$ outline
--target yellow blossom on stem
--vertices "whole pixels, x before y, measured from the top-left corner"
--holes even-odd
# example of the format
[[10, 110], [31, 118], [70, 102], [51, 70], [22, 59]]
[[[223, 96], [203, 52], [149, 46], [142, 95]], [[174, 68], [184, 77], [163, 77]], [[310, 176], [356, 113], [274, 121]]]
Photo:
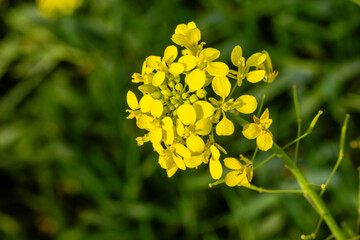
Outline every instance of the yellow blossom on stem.
[[250, 186], [250, 183], [253, 177], [253, 169], [252, 162], [248, 159], [246, 158], [242, 155], [240, 155], [240, 161], [235, 158], [230, 157], [224, 159], [224, 163], [227, 168], [234, 170], [230, 172], [226, 175], [225, 180], [226, 185], [231, 186], [229, 187], [240, 186]]
[[269, 118], [269, 111], [267, 108], [263, 113], [260, 118], [257, 118], [254, 114], [253, 118], [255, 123], [250, 123], [245, 125], [242, 132], [244, 136], [248, 139], [255, 139], [256, 137], [256, 142], [259, 149], [263, 151], [267, 151], [268, 150], [272, 147], [273, 143], [273, 137], [272, 133], [268, 130], [273, 120]]

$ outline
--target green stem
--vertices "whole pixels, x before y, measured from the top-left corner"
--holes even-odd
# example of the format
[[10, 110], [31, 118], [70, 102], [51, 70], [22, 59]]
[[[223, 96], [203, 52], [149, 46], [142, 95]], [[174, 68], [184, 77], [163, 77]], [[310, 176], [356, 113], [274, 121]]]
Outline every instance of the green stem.
[[248, 186], [243, 186], [247, 188], [261, 193], [261, 192], [274, 193], [298, 193], [302, 194], [304, 192], [301, 190], [277, 190], [269, 189], [265, 189], [261, 187], [253, 186], [255, 185], [252, 185]]
[[262, 99], [257, 115], [257, 117], [259, 117], [261, 113], [262, 109], [265, 99], [266, 98], [270, 83], [268, 82], [266, 86], [266, 88], [263, 96]]
[[[297, 97], [296, 86], [293, 86], [293, 95], [295, 111], [296, 115], [298, 128], [297, 131], [297, 139], [300, 136], [301, 132], [301, 120], [299, 110], [298, 98]], [[296, 144], [294, 160], [295, 164], [296, 163], [298, 158], [298, 154], [300, 141], [299, 140]]]
[[338, 239], [346, 239], [343, 233], [340, 228], [337, 224], [321, 198], [313, 189], [309, 183], [296, 165], [291, 159], [284, 151], [284, 150], [275, 143], [273, 144], [272, 150], [284, 163], [294, 175], [296, 177], [299, 184], [301, 188], [304, 192], [304, 195], [309, 197], [315, 206], [317, 211], [327, 224], [334, 236]]
[[[315, 208], [315, 209], [324, 220], [335, 237], [340, 240], [346, 239], [344, 234], [325, 205], [323, 201], [319, 195], [315, 191], [310, 183], [306, 179], [297, 166], [292, 160], [285, 152], [283, 149], [274, 142], [273, 146], [271, 150], [279, 157], [293, 174], [296, 178], [300, 186], [304, 193], [305, 198], [310, 199]], [[318, 118], [322, 113], [320, 110], [318, 114], [315, 118], [311, 123], [309, 128], [310, 132], [315, 125]], [[236, 115], [236, 119], [242, 126], [248, 123], [247, 121]]]

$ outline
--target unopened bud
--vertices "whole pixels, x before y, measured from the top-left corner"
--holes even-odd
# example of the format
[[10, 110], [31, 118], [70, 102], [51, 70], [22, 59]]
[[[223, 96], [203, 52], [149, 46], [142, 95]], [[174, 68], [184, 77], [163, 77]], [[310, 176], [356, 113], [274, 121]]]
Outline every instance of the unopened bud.
[[198, 101], [198, 97], [194, 94], [193, 93], [190, 97], [190, 102], [192, 103], [196, 103], [194, 102]]
[[310, 131], [314, 128], [320, 116], [323, 112], [322, 110], [319, 110], [317, 115], [315, 116], [310, 125], [309, 130]]
[[197, 97], [201, 99], [206, 97], [207, 93], [206, 90], [202, 89], [200, 89], [196, 91], [196, 93]]
[[183, 85], [181, 83], [177, 83], [175, 86], [175, 88], [177, 91], [181, 91], [183, 89]]

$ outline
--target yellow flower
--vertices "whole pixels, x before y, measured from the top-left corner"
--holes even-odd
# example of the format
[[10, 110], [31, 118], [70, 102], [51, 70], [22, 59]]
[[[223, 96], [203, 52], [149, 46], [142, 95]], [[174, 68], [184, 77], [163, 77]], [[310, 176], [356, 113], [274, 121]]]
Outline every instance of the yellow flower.
[[82, 5], [82, 0], [37, 0], [37, 5], [41, 13], [44, 17], [50, 18], [55, 16], [59, 14], [62, 15], [71, 15], [76, 9]]
[[259, 68], [264, 62], [266, 59], [267, 55], [264, 53], [259, 53], [259, 52], [252, 55], [246, 60], [246, 63], [244, 57], [242, 57], [242, 49], [238, 44], [233, 50], [231, 54], [231, 60], [234, 66], [238, 67], [238, 72], [234, 72], [238, 75], [238, 85], [240, 86], [242, 82], [242, 80], [246, 77], [247, 80], [252, 83], [256, 83], [264, 79], [266, 71], [262, 69], [259, 70], [257, 69], [250, 71], [251, 66], [252, 67]]
[[269, 119], [269, 111], [270, 110], [266, 109], [261, 116], [259, 120], [255, 115], [253, 116], [254, 120], [255, 123], [250, 123], [245, 125], [242, 132], [244, 136], [248, 139], [255, 139], [256, 137], [256, 142], [259, 149], [263, 151], [267, 151], [268, 150], [272, 147], [273, 143], [273, 138], [272, 134], [268, 129], [272, 123], [272, 119]]
[[225, 181], [226, 185], [231, 186], [229, 187], [240, 186], [250, 186], [250, 183], [253, 177], [253, 169], [252, 162], [248, 159], [246, 158], [242, 155], [240, 155], [240, 159], [242, 162], [239, 161], [235, 158], [225, 158], [224, 160], [225, 166], [233, 170], [235, 170], [230, 172], [225, 176]]
[[201, 38], [201, 33], [194, 22], [190, 22], [187, 24], [180, 24], [176, 27], [175, 32], [172, 37], [171, 40], [178, 45], [185, 47], [191, 48], [191, 46], [193, 46], [197, 45]]

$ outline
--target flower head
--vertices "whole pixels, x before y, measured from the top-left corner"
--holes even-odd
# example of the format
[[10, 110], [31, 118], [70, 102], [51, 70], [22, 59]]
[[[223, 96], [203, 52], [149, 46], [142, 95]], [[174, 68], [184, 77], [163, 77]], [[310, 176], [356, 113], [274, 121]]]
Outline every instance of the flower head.
[[[130, 109], [126, 110], [129, 114], [127, 118], [136, 120], [136, 125], [147, 132], [142, 136], [136, 138], [137, 144], [142, 145], [149, 141], [159, 155], [158, 162], [161, 168], [165, 169], [168, 177], [172, 177], [178, 170], [185, 170], [189, 168], [197, 168], [202, 164], [208, 164], [210, 174], [213, 179], [220, 179], [223, 173], [222, 154], [227, 154], [226, 150], [215, 141], [215, 133], [219, 136], [227, 136], [235, 133], [235, 127], [233, 123], [226, 115], [228, 111], [244, 114], [251, 114], [257, 109], [257, 101], [255, 97], [249, 94], [243, 94], [234, 98], [232, 97], [234, 86], [240, 86], [239, 80], [246, 77], [250, 82], [257, 82], [264, 78], [267, 66], [265, 62], [268, 56], [264, 53], [257, 53], [253, 55], [246, 61], [242, 56], [241, 46], [236, 46], [230, 59], [239, 71], [230, 70], [226, 63], [217, 60], [220, 55], [220, 51], [210, 47], [204, 48], [205, 42], [200, 42], [202, 34], [193, 21], [186, 24], [181, 24], [177, 26], [171, 40], [177, 45], [181, 46], [182, 50], [178, 52], [178, 47], [174, 45], [166, 47], [162, 56], [148, 56], [143, 63], [141, 72], [132, 74], [132, 82], [137, 84], [141, 94], [138, 98], [134, 92], [128, 91], [126, 98]], [[244, 185], [251, 181], [252, 173], [248, 165], [244, 167], [240, 164], [237, 168], [233, 168], [237, 174], [241, 173], [247, 180], [238, 181], [239, 177], [235, 174], [234, 178], [229, 185]], [[208, 97], [208, 92], [214, 92], [216, 97]], [[225, 160], [225, 165], [232, 167], [229, 160]], [[256, 122], [256, 127], [261, 123], [263, 117]], [[231, 78], [239, 79], [235, 83], [231, 83]], [[241, 162], [247, 162], [243, 158]]]
[[254, 114], [253, 118], [255, 123], [250, 123], [245, 125], [242, 132], [244, 136], [248, 139], [255, 139], [256, 137], [256, 142], [259, 149], [263, 151], [267, 151], [268, 150], [272, 147], [273, 143], [273, 135], [268, 129], [272, 123], [272, 119], [269, 118], [269, 111], [267, 108], [263, 113], [260, 118], [257, 118]]

